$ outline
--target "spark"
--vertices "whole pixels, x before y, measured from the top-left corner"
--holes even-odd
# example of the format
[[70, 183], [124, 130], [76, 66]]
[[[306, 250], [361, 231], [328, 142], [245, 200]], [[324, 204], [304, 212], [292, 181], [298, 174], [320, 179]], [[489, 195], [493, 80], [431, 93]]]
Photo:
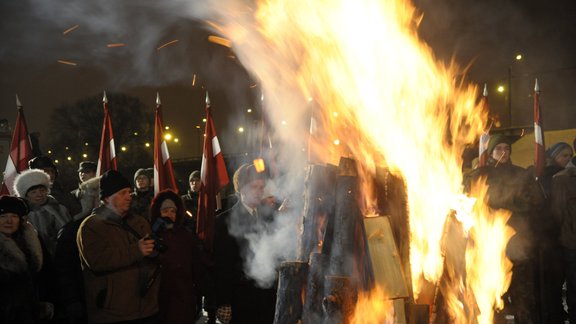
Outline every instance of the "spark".
[[165, 47], [173, 44], [179, 42], [178, 38], [168, 42], [158, 47], [157, 50], [159, 50]]
[[126, 46], [126, 44], [124, 43], [110, 43], [106, 45], [108, 48], [121, 47]]
[[193, 74], [192, 85], [192, 87], [194, 87], [196, 82], [196, 74]]
[[77, 63], [69, 61], [63, 60], [58, 60], [57, 62], [62, 64], [74, 66], [77, 66]]
[[208, 41], [212, 42], [213, 43], [221, 45], [226, 47], [231, 48], [231, 41], [222, 37], [211, 35], [212, 36], [208, 36]]
[[63, 32], [63, 35], [67, 35], [69, 33], [73, 31], [79, 27], [78, 23], [77, 25], [75, 25], [67, 29]]

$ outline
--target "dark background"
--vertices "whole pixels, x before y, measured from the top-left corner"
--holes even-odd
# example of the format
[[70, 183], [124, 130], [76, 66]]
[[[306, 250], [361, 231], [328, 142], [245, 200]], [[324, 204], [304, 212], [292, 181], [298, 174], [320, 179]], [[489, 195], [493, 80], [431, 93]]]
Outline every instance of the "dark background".
[[[19, 95], [24, 106], [30, 132], [39, 132], [40, 148], [46, 153], [50, 135], [49, 116], [56, 107], [70, 105], [85, 98], [101, 94], [104, 90], [139, 98], [152, 113], [155, 106], [156, 91], [160, 92], [164, 110], [164, 120], [180, 142], [169, 144], [173, 159], [196, 161], [201, 154], [202, 133], [195, 126], [203, 128], [205, 90], [209, 90], [216, 124], [223, 150], [226, 154], [240, 156], [253, 150], [251, 128], [258, 120], [259, 88], [235, 57], [231, 49], [208, 41], [205, 5], [219, 3], [207, 1], [123, 1], [21, 0], [23, 1], [0, 1], [0, 119], [5, 117], [12, 126], [16, 117], [15, 94]], [[432, 48], [438, 59], [448, 63], [454, 61], [462, 67], [467, 67], [465, 79], [478, 84], [487, 83], [492, 114], [500, 120], [501, 127], [532, 125], [532, 95], [535, 77], [539, 80], [546, 129], [574, 128], [576, 124], [576, 1], [490, 0], [416, 0], [414, 4], [423, 16], [419, 29], [420, 36]], [[159, 50], [159, 46], [175, 39], [180, 41]], [[125, 43], [123, 47], [107, 48], [109, 43]], [[62, 32], [75, 25], [80, 27], [66, 35]], [[73, 61], [77, 66], [61, 64], [58, 60]], [[505, 85], [503, 94], [496, 91], [497, 85]], [[236, 130], [242, 125], [247, 131], [241, 134]], [[75, 129], [70, 129], [70, 140], [74, 140]], [[509, 96], [508, 83], [512, 84], [512, 97]], [[522, 54], [523, 60], [515, 60], [516, 54]]]

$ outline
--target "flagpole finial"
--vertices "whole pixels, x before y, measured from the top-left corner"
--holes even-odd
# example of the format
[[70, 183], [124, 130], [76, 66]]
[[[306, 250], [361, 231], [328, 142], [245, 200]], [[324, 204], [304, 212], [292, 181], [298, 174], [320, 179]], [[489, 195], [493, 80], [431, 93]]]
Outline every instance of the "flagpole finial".
[[160, 99], [159, 92], [157, 92], [156, 103], [158, 106], [161, 105], [161, 101]]
[[16, 104], [17, 108], [21, 108], [23, 107], [20, 101], [18, 94], [16, 94]]
[[538, 82], [538, 80], [536, 77], [535, 82], [535, 86], [534, 90], [535, 92], [539, 92], [540, 90]]
[[205, 102], [207, 106], [210, 106], [210, 100], [209, 95], [207, 90], [206, 93]]
[[487, 85], [488, 84], [484, 83], [483, 96], [486, 97], [488, 96], [488, 92]]
[[103, 100], [102, 98], [103, 103], [108, 103], [107, 94], [106, 96], [106, 91], [104, 91], [103, 94]]

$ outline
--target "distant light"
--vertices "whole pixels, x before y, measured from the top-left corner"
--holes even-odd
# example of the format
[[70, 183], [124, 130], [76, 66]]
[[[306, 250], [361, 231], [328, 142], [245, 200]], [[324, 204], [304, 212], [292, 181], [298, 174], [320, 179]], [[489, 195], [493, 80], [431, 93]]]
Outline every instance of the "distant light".
[[283, 125], [287, 125], [287, 123], [284, 119], [281, 123]]
[[138, 132], [134, 132], [133, 134], [134, 136], [138, 136]]
[[178, 143], [179, 141], [179, 139], [178, 138], [174, 138], [174, 142]]
[[90, 144], [87, 142], [85, 142], [84, 145], [87, 146]]
[[168, 141], [170, 141], [172, 138], [172, 134], [168, 133], [167, 132], [164, 136], [164, 139]]
[[69, 147], [67, 146], [66, 145], [65, 150], [69, 150]]
[[501, 93], [504, 92], [504, 86], [498, 86], [497, 91]]
[[521, 54], [517, 54], [515, 58], [517, 59], [515, 60], [522, 60], [523, 56]]
[[83, 158], [87, 158], [88, 156], [85, 152], [82, 156]]
[[243, 133], [244, 132], [244, 128], [243, 127], [239, 127], [238, 130], [238, 132]]
[[150, 143], [146, 142], [145, 145], [145, 147], [150, 147]]
[[200, 126], [198, 125], [195, 126], [196, 129], [200, 129]]
[[59, 163], [59, 160], [57, 159], [53, 161], [57, 164]]
[[203, 136], [206, 137], [206, 134], [204, 132]]
[[69, 155], [67, 158], [68, 161], [71, 161], [72, 159]]
[[48, 154], [52, 154], [52, 151], [50, 150], [48, 150]]
[[168, 126], [163, 127], [166, 129], [164, 130], [168, 130], [171, 128]]
[[252, 111], [252, 109], [248, 108], [247, 111], [249, 113], [253, 112]]
[[333, 141], [334, 145], [340, 145], [340, 140], [338, 139], [336, 139]]
[[126, 146], [122, 146], [121, 149], [121, 151], [125, 152], [127, 149], [127, 147]]
[[202, 121], [204, 123], [206, 123], [207, 119], [205, 118], [203, 118]]

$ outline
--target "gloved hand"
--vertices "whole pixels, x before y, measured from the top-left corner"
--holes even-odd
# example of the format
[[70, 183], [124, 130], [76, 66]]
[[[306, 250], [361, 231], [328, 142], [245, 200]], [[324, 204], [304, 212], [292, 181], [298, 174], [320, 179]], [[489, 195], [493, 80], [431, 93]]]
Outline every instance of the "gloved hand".
[[232, 310], [230, 305], [222, 305], [217, 308], [216, 312], [216, 316], [219, 321], [223, 324], [229, 324], [232, 318]]

